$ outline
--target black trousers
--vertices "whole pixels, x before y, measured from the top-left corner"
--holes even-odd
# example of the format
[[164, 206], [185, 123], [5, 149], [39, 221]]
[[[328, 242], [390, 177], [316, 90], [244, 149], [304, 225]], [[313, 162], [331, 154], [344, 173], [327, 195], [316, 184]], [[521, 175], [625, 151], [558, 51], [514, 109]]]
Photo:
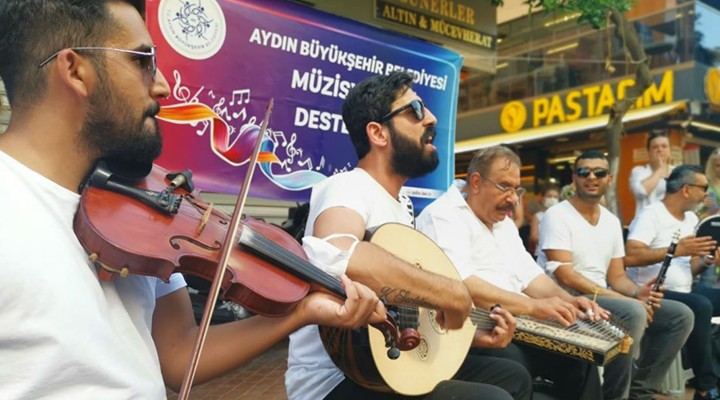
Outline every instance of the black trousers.
[[347, 378], [341, 383], [324, 399], [329, 400], [364, 400], [368, 399], [387, 400], [415, 399], [432, 400], [530, 400], [532, 396], [532, 383], [528, 371], [520, 364], [511, 360], [487, 356], [469, 355], [457, 373], [452, 380], [440, 382], [430, 394], [413, 397], [387, 393], [380, 393], [368, 390]]
[[711, 319], [713, 315], [713, 305], [708, 297], [701, 293], [685, 293], [666, 290], [664, 293], [665, 298], [678, 301], [688, 306], [693, 312], [695, 316], [693, 329], [685, 343], [688, 357], [695, 376], [696, 389], [701, 390], [708, 390], [716, 387], [717, 377], [713, 371], [712, 362], [711, 327]]
[[603, 400], [602, 390], [597, 367], [593, 364], [588, 363], [565, 356], [520, 343], [512, 342], [506, 349], [472, 349], [471, 354], [487, 355], [506, 358], [520, 363], [526, 367], [533, 378], [540, 377], [553, 382], [552, 386], [547, 388], [547, 393], [553, 398], [564, 400]]

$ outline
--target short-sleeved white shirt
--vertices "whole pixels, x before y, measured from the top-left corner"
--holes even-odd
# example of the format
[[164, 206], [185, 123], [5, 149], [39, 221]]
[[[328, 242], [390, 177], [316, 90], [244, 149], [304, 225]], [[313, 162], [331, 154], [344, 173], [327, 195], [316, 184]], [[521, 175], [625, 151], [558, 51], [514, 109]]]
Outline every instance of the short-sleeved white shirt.
[[[622, 235], [622, 230], [619, 219], [600, 204], [600, 216], [596, 225], [591, 225], [575, 208], [569, 201], [564, 201], [547, 210], [540, 224], [538, 246], [541, 250], [538, 254], [537, 263], [545, 269], [548, 260], [544, 250], [563, 250], [572, 252], [573, 269], [599, 286], [607, 287], [607, 271], [612, 259], [624, 257], [624, 245]], [[545, 270], [554, 279], [553, 270]]]
[[[656, 202], [644, 208], [639, 215], [634, 218], [629, 228], [628, 240], [636, 240], [645, 244], [652, 248], [668, 248], [676, 231], [680, 229], [680, 238], [692, 235], [698, 222], [696, 214], [690, 211], [685, 212], [684, 219], [680, 221], [670, 214], [663, 202]], [[692, 281], [692, 274], [690, 264], [690, 256], [673, 257], [666, 274], [664, 284], [668, 290], [687, 293], [691, 291]], [[645, 267], [637, 267], [627, 266], [628, 276], [639, 285], [643, 285], [650, 280], [657, 277], [662, 264], [662, 261]]]
[[455, 186], [451, 186], [448, 191], [426, 207], [418, 217], [416, 223], [418, 229], [436, 242], [446, 253], [458, 271], [462, 279], [475, 275], [496, 286], [515, 293], [521, 293], [542, 271], [535, 263], [532, 257], [525, 249], [513, 220], [507, 217], [502, 221], [493, 225], [492, 230], [476, 217], [459, 191]]
[[[392, 196], [362, 168], [356, 168], [351, 171], [335, 175], [324, 180], [313, 188], [310, 203], [310, 207], [305, 234], [312, 237], [315, 220], [322, 212], [333, 207], [345, 207], [358, 213], [364, 219], [366, 228], [372, 228], [388, 222], [395, 222], [413, 226], [412, 205], [407, 197], [402, 194], [398, 200]], [[344, 378], [343, 372], [337, 369], [324, 348], [316, 324], [302, 328], [290, 335], [288, 362], [288, 369], [285, 376], [285, 383], [289, 399], [315, 400], [325, 398]], [[337, 274], [343, 272], [329, 269], [326, 265], [327, 260], [311, 259], [312, 263], [330, 273]]]
[[166, 393], [155, 346], [151, 334], [152, 320], [156, 299], [181, 288], [185, 285], [181, 274], [173, 274], [169, 284], [153, 277], [132, 275], [107, 282], [99, 280], [95, 269], [73, 231], [73, 219], [81, 196], [54, 183], [0, 151], [0, 178], [3, 194], [0, 198], [0, 327], [0, 399], [166, 399]]

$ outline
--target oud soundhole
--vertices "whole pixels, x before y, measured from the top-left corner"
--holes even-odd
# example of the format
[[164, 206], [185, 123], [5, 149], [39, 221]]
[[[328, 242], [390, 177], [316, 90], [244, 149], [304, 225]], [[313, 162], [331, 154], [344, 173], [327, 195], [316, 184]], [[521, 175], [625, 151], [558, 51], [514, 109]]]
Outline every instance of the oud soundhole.
[[416, 348], [415, 351], [418, 357], [421, 361], [428, 361], [430, 357], [430, 351], [429, 344], [425, 337], [421, 337], [420, 340], [419, 344]]
[[443, 335], [447, 332], [445, 328], [444, 328], [438, 323], [437, 318], [437, 311], [433, 309], [428, 309], [427, 312], [428, 322], [429, 324], [437, 334], [442, 335]]

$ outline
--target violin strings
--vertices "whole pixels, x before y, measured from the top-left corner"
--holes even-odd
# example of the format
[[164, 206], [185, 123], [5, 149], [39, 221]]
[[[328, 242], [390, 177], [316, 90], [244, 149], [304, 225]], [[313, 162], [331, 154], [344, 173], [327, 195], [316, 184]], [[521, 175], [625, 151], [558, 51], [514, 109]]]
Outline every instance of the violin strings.
[[346, 296], [345, 292], [338, 280], [318, 268], [308, 261], [300, 257], [262, 235], [245, 224], [243, 230], [247, 229], [247, 232], [251, 238], [250, 243], [242, 243], [247, 246], [253, 248], [252, 244], [257, 243], [257, 250], [269, 258], [279, 263], [284, 267], [288, 268], [306, 278], [318, 283], [344, 297]]

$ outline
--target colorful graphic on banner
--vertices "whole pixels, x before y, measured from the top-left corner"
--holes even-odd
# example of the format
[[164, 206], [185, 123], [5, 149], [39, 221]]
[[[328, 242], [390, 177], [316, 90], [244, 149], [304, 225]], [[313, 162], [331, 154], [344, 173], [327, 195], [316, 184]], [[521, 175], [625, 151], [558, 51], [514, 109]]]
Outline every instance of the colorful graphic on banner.
[[249, 145], [259, 132], [257, 122], [270, 98], [275, 98], [275, 106], [262, 147], [260, 174], [254, 174], [251, 196], [308, 202], [311, 187], [328, 176], [354, 168], [357, 158], [341, 116], [343, 100], [354, 84], [369, 76], [405, 69], [415, 77], [415, 90], [438, 119], [436, 144], [442, 161], [436, 171], [425, 177], [409, 181], [403, 191], [416, 198], [418, 210], [445, 190], [453, 177], [453, 150], [460, 56], [456, 53], [427, 43], [381, 30], [293, 3], [280, 0], [147, 0], [147, 22], [158, 51], [158, 65], [171, 86], [171, 97], [163, 102], [162, 122], [164, 150], [157, 163], [168, 169], [192, 168], [197, 186], [206, 191], [238, 193], [250, 151]]

